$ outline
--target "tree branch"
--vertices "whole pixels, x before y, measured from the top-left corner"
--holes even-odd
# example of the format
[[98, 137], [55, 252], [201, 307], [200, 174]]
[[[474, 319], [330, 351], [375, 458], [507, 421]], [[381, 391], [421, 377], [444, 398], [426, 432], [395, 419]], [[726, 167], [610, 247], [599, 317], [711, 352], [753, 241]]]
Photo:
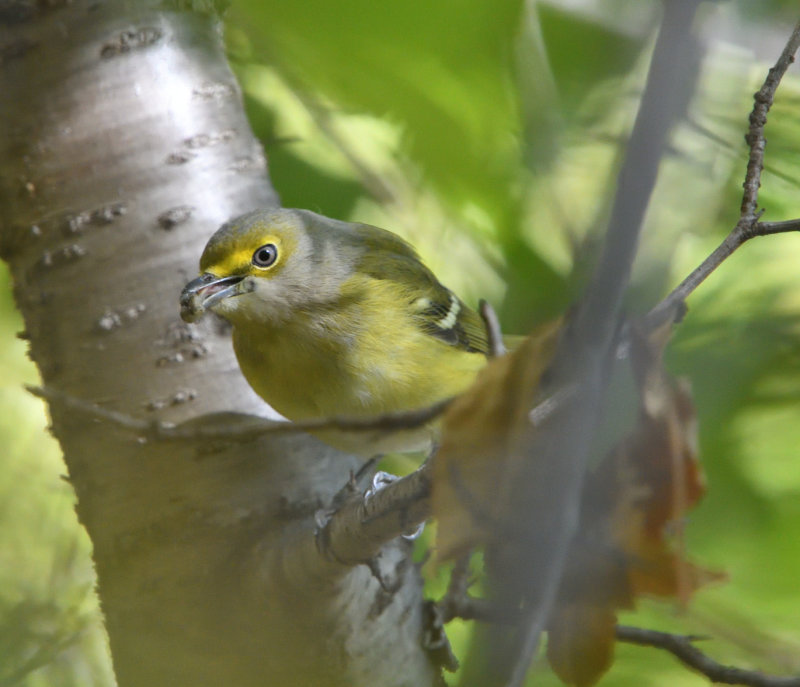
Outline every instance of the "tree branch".
[[759, 222], [756, 226], [757, 231], [756, 235], [763, 236], [782, 233], [786, 233], [796, 231], [800, 231], [800, 219], [771, 222]]
[[[617, 641], [666, 650], [687, 666], [706, 676], [711, 682], [752, 687], [800, 687], [800, 676], [771, 676], [758, 671], [723, 665], [696, 648], [693, 643], [707, 637], [673, 634], [660, 631], [617, 624], [615, 631]], [[442, 611], [445, 622], [455, 618], [480, 621], [497, 624], [507, 624], [515, 615], [514, 610], [500, 609], [484, 599], [470, 597], [465, 590], [460, 597], [449, 599], [449, 606], [444, 606]], [[448, 618], [447, 613], [448, 607], [451, 612]], [[446, 598], [451, 595], [449, 589]]]
[[[414, 529], [430, 517], [430, 471], [427, 463], [416, 471], [384, 487], [361, 494], [355, 486], [355, 479], [342, 490], [333, 511], [318, 528], [316, 537], [301, 536], [283, 552], [282, 564], [303, 571], [308, 576], [316, 578], [345, 570], [360, 563], [369, 563], [386, 543]], [[451, 400], [446, 400], [425, 409], [366, 418], [333, 418], [294, 423], [273, 421], [241, 414], [233, 424], [230, 413], [201, 418], [176, 427], [156, 421], [148, 421], [102, 407], [71, 396], [53, 388], [28, 386], [28, 392], [99, 421], [106, 422], [141, 436], [146, 440], [173, 441], [210, 439], [247, 441], [266, 434], [283, 434], [325, 429], [340, 429], [350, 431], [392, 431], [415, 427], [430, 421], [443, 412]]]
[[[778, 676], [768, 675], [758, 671], [723, 665], [696, 648], [693, 643], [706, 638], [692, 635], [680, 635], [648, 629], [617, 624], [615, 631], [617, 641], [666, 650], [687, 666], [706, 676], [711, 682], [752, 687], [800, 687], [800, 676]], [[446, 621], [456, 618], [499, 624], [507, 624], [514, 612], [502, 611], [484, 599], [473, 598], [465, 593], [459, 599], [450, 599], [450, 605], [443, 608], [443, 614]], [[445, 614], [448, 608], [452, 612], [449, 616]]]
[[293, 434], [327, 430], [337, 430], [359, 432], [391, 432], [415, 428], [430, 422], [443, 413], [453, 399], [449, 398], [425, 408], [361, 418], [346, 417], [342, 416], [294, 422], [270, 420], [250, 415], [250, 420], [232, 425], [225, 421], [231, 415], [227, 414], [201, 416], [200, 422], [196, 419], [177, 426], [155, 420], [147, 420], [104, 408], [49, 387], [29, 386], [25, 388], [33, 395], [98, 420], [107, 422], [140, 435], [146, 440], [159, 441], [180, 441], [198, 439], [210, 439], [248, 441], [266, 434]]
[[789, 66], [794, 62], [794, 56], [800, 46], [800, 21], [795, 27], [775, 65], [770, 69], [762, 87], [754, 96], [755, 103], [749, 118], [750, 125], [745, 139], [749, 147], [749, 157], [743, 186], [744, 190], [738, 222], [721, 244], [660, 303], [651, 310], [646, 317], [648, 327], [655, 328], [680, 312], [682, 303], [715, 269], [746, 241], [754, 237], [800, 230], [800, 219], [777, 222], [762, 223], [758, 221], [761, 213], [757, 212], [757, 205], [766, 144], [764, 133], [768, 112], [774, 100], [776, 91]]
[[[318, 530], [315, 541], [303, 535], [294, 547], [290, 546], [284, 554], [284, 564], [302, 561], [300, 568], [314, 567], [314, 558], [318, 559], [318, 568], [307, 573], [315, 578], [333, 563], [336, 570], [367, 562], [378, 554], [383, 545], [417, 527], [430, 517], [430, 466], [426, 462], [418, 470], [383, 487], [360, 494], [355, 486], [356, 478], [339, 493], [343, 496]], [[165, 441], [216, 439], [243, 441], [267, 434], [299, 433], [312, 429], [342, 429], [350, 431], [395, 430], [418, 426], [433, 419], [447, 408], [450, 399], [425, 409], [368, 418], [333, 418], [299, 423], [279, 422], [246, 416], [243, 422], [230, 424], [230, 415], [224, 414], [216, 424], [200, 425], [193, 421], [176, 427], [155, 421], [143, 420], [87, 402], [51, 388], [28, 386], [29, 393], [101, 421], [105, 421], [149, 439]], [[317, 554], [308, 551], [311, 544]]]
[[365, 495], [355, 493], [329, 517], [317, 533], [317, 549], [326, 558], [347, 566], [365, 563], [378, 554], [382, 546], [396, 537], [406, 534], [427, 520], [430, 515], [430, 494], [431, 480], [429, 464], [425, 463], [418, 470], [379, 489], [371, 490]]
[[618, 625], [616, 629], [616, 636], [619, 641], [645, 646], [649, 646], [663, 649], [671, 653], [687, 666], [701, 673], [715, 683], [739, 685], [746, 685], [750, 687], [800, 687], [800, 677], [783, 677], [766, 675], [758, 671], [753, 671], [725, 665], [719, 663], [702, 652], [691, 643], [699, 638], [628, 626]]
[[468, 598], [468, 589], [470, 585], [470, 565], [471, 551], [456, 560], [445, 595], [439, 603], [443, 621], [445, 623], [457, 617], [464, 618], [463, 609], [464, 603]]
[[[596, 271], [559, 350], [551, 372], [549, 390], [576, 385], [578, 392], [538, 435], [528, 452], [533, 456], [531, 483], [543, 485], [527, 497], [551, 509], [544, 528], [538, 513], [529, 515], [531, 534], [525, 560], [515, 562], [517, 580], [503, 580], [499, 588], [501, 606], [511, 605], [514, 586], [530, 597], [507, 686], [521, 687], [556, 600], [569, 548], [578, 526], [580, 497], [590, 449], [607, 388], [606, 371], [618, 325], [618, 316], [637, 248], [639, 235], [669, 131], [675, 118], [685, 110], [699, 68], [699, 47], [690, 32], [699, 0], [674, 0], [667, 2], [640, 105], [621, 168], [603, 252]], [[507, 671], [507, 647], [497, 646], [491, 669], [500, 675]], [[536, 570], [535, 587], [531, 586], [530, 570]]]
[[755, 95], [755, 104], [749, 119], [750, 127], [745, 139], [750, 149], [747, 171], [743, 185], [744, 190], [741, 208], [741, 218], [750, 218], [755, 217], [766, 141], [764, 135], [764, 129], [767, 119], [767, 114], [773, 102], [775, 93], [784, 75], [795, 58], [795, 54], [800, 46], [800, 22], [798, 22], [775, 65], [770, 69], [763, 85]]

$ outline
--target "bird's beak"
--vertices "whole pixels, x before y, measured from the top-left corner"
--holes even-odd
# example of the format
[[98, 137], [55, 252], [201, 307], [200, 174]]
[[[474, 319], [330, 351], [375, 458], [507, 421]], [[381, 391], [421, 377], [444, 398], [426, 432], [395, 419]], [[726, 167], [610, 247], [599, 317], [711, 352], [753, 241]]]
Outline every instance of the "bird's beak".
[[204, 312], [226, 298], [242, 293], [240, 286], [244, 277], [240, 276], [218, 277], [209, 273], [205, 273], [186, 284], [180, 295], [181, 317], [185, 322], [196, 322]]

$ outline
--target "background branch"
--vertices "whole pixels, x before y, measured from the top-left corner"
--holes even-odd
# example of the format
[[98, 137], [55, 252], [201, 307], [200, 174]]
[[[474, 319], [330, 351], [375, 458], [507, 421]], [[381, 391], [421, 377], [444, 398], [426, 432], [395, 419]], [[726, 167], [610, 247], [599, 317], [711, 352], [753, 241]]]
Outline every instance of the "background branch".
[[696, 648], [692, 643], [696, 638], [629, 626], [617, 625], [616, 636], [619, 641], [634, 644], [659, 648], [668, 651], [686, 665], [708, 677], [714, 683], [745, 685], [752, 687], [800, 687], [800, 677], [783, 677], [766, 675], [758, 671], [753, 671], [725, 665], [719, 663]]
[[754, 97], [755, 103], [749, 118], [750, 126], [745, 139], [749, 147], [749, 157], [743, 186], [744, 190], [738, 222], [721, 244], [660, 303], [649, 312], [646, 319], [649, 327], [653, 328], [673, 317], [687, 297], [725, 260], [746, 241], [757, 236], [796, 231], [800, 228], [800, 220], [795, 219], [782, 222], [760, 223], [757, 211], [758, 192], [763, 168], [766, 142], [764, 134], [768, 111], [772, 105], [776, 91], [789, 66], [794, 62], [794, 56], [800, 46], [800, 22], [798, 22], [774, 66], [769, 71], [764, 83]]
[[[665, 3], [665, 10], [640, 105], [620, 173], [603, 251], [598, 267], [556, 358], [550, 379], [551, 389], [578, 384], [579, 390], [528, 448], [533, 464], [530, 484], [542, 485], [522, 503], [539, 501], [536, 512], [528, 515], [531, 534], [521, 559], [510, 563], [518, 578], [496, 584], [502, 607], [515, 602], [507, 595], [517, 590], [530, 597], [510, 674], [508, 670], [509, 650], [505, 645], [496, 648], [489, 675], [508, 675], [508, 687], [521, 687], [555, 602], [569, 548], [578, 525], [579, 503], [587, 460], [607, 387], [605, 373], [618, 323], [618, 314], [638, 244], [638, 239], [667, 137], [675, 118], [685, 111], [698, 72], [700, 52], [691, 32], [698, 0], [675, 0]], [[530, 570], [536, 570], [536, 588], [530, 589]], [[547, 523], [541, 522], [542, 509], [548, 509]]]

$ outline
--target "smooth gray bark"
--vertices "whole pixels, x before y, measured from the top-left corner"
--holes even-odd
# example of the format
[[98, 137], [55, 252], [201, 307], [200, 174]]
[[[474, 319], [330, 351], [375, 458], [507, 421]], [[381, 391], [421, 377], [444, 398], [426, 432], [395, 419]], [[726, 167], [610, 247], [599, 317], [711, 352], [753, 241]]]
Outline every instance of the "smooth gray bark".
[[[210, 413], [264, 413], [264, 406], [239, 375], [224, 326], [212, 320], [193, 326], [179, 321], [177, 299], [182, 285], [193, 274], [205, 240], [221, 222], [241, 212], [279, 202], [267, 180], [264, 156], [244, 117], [238, 88], [224, 58], [216, 19], [195, 12], [165, 12], [158, 3], [76, 1], [72, 3], [0, 2], [0, 255], [9, 262], [32, 351], [45, 385], [64, 394], [131, 415], [175, 422], [213, 422]], [[91, 537], [116, 674], [121, 685], [431, 685], [440, 679], [422, 647], [421, 584], [404, 544], [384, 549], [379, 565], [398, 588], [385, 592], [365, 565], [336, 569], [314, 581], [282, 565], [283, 548], [313, 534], [315, 511], [329, 501], [359, 462], [306, 436], [263, 438], [243, 443], [216, 441], [149, 442], [55, 401], [49, 409], [78, 498], [78, 512]]]

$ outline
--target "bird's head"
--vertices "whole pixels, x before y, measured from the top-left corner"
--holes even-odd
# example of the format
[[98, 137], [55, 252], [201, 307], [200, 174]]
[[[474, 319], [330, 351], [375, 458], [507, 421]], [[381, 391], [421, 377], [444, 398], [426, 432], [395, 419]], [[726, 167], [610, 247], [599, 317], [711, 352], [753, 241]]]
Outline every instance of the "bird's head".
[[211, 310], [233, 322], [253, 321], [277, 323], [289, 317], [294, 310], [332, 299], [351, 269], [352, 253], [336, 236], [343, 224], [304, 210], [271, 209], [255, 211], [241, 216], [221, 226], [209, 240], [200, 259], [200, 276], [186, 284], [180, 296], [181, 316], [187, 322], [197, 321], [206, 310]]

